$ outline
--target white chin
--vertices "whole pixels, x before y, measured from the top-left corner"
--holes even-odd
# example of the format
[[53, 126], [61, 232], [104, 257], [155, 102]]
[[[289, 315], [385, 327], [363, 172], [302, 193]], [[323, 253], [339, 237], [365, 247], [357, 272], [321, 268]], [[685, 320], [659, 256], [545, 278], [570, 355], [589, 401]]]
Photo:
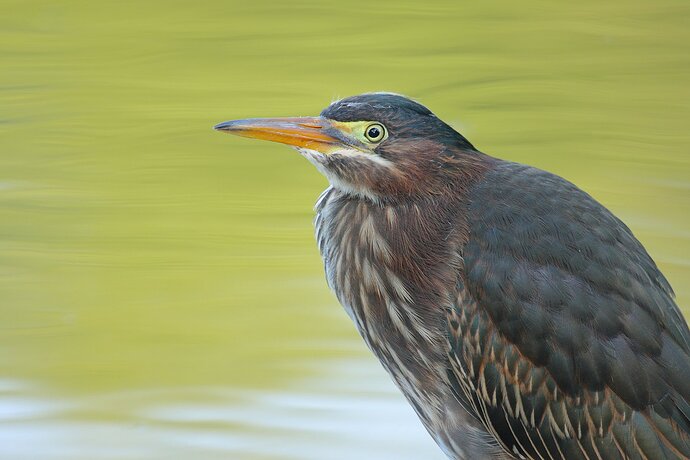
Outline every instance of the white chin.
[[300, 154], [306, 158], [318, 168], [325, 160], [325, 154], [317, 151], [300, 147], [294, 147]]
[[352, 195], [368, 199], [374, 202], [379, 202], [379, 197], [370, 190], [363, 188], [344, 180], [327, 168], [326, 163], [327, 158], [326, 154], [313, 150], [302, 148], [296, 148], [300, 154], [309, 160], [328, 180], [332, 187], [350, 195]]

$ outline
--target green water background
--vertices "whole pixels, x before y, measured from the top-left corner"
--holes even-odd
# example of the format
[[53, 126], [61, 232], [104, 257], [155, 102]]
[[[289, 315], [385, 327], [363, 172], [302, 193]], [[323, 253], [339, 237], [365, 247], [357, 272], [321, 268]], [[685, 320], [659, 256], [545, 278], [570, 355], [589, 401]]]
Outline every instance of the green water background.
[[477, 2], [159, 1], [0, 1], [0, 459], [231, 458], [241, 459], [442, 458], [432, 442], [368, 353], [326, 286], [312, 231], [312, 205], [327, 182], [301, 156], [282, 146], [228, 137], [210, 130], [216, 122], [243, 117], [313, 115], [336, 98], [376, 89], [404, 93], [423, 102], [487, 153], [554, 171], [581, 186], [620, 216], [643, 242], [672, 283], [686, 315], [690, 304], [690, 84], [690, 4], [686, 1]]

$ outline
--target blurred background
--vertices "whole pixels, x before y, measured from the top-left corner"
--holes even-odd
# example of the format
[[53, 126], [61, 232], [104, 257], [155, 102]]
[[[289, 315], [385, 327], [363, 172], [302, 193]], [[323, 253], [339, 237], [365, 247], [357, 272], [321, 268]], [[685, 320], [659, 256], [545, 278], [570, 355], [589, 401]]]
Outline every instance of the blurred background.
[[686, 316], [690, 311], [690, 4], [685, 0], [551, 2], [547, 1], [442, 2], [200, 1], [0, 1], [0, 459], [443, 459], [441, 454], [360, 339], [326, 285], [312, 230], [312, 205], [327, 183], [308, 162], [287, 147], [221, 135], [210, 128], [220, 121], [242, 117], [314, 115], [336, 98], [378, 89], [403, 93], [421, 101], [487, 153], [554, 171], [581, 186], [621, 217], [649, 250], [671, 282]]

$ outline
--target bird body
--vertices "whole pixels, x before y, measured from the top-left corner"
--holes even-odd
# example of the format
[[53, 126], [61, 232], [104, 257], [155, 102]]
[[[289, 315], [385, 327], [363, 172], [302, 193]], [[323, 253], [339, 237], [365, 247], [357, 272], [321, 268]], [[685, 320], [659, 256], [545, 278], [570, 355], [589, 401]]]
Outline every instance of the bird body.
[[673, 298], [671, 287], [633, 233], [601, 204], [569, 182], [545, 171], [487, 156], [424, 107], [399, 95], [372, 93], [336, 101], [317, 118], [229, 122], [216, 127], [239, 135], [274, 140], [296, 146], [332, 183], [316, 204], [316, 233], [328, 281], [366, 343], [392, 377], [436, 442], [451, 459], [690, 459], [690, 332]]

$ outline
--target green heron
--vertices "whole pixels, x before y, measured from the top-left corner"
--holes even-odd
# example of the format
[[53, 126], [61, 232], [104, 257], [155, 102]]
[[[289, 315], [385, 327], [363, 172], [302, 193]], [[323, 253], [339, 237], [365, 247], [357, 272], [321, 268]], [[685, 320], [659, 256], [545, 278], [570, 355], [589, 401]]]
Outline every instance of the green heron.
[[584, 191], [560, 177], [539, 169], [487, 156], [421, 104], [394, 93], [371, 93], [335, 101], [317, 117], [236, 120], [218, 124], [215, 129], [241, 136], [275, 141], [293, 146], [331, 182], [316, 204], [316, 234], [328, 282], [366, 343], [394, 380], [438, 445], [453, 459], [690, 459], [690, 333], [667, 280], [628, 227]]

